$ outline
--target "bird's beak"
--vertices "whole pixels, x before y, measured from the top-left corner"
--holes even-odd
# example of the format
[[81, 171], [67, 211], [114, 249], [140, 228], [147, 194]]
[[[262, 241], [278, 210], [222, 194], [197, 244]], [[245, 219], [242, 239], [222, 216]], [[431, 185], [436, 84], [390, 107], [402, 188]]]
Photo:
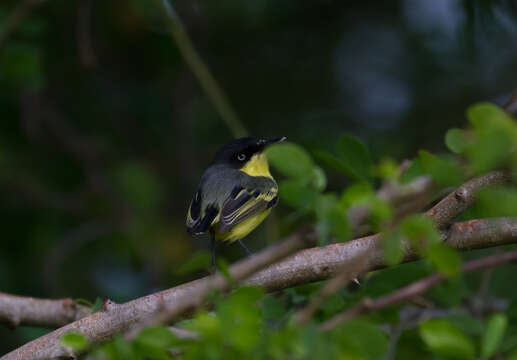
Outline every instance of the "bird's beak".
[[281, 137], [269, 140], [265, 140], [264, 143], [264, 147], [266, 147], [270, 145], [282, 142], [288, 139], [284, 136]]

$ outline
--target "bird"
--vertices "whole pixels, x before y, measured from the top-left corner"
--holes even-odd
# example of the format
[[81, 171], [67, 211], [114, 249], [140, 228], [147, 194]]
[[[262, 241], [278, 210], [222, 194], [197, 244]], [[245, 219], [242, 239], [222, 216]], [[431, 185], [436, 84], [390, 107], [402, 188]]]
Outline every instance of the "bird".
[[268, 140], [250, 137], [236, 139], [225, 145], [216, 153], [211, 164], [202, 175], [197, 189], [190, 203], [186, 218], [187, 232], [192, 236], [206, 233], [210, 235], [212, 259], [212, 268], [216, 270], [216, 251], [217, 241], [228, 242], [232, 243], [237, 241], [249, 255], [253, 255], [242, 240], [263, 221], [278, 202], [278, 186], [270, 172], [266, 155], [264, 151], [268, 146], [285, 141], [286, 136]]

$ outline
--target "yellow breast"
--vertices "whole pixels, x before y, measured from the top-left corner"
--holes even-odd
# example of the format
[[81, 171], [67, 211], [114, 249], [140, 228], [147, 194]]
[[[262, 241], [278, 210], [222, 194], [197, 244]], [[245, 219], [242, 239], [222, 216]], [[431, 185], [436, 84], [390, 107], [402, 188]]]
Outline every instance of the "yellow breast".
[[272, 209], [268, 209], [263, 212], [247, 219], [236, 225], [228, 232], [222, 234], [217, 232], [214, 234], [217, 240], [233, 242], [245, 237], [252, 231], [267, 217], [271, 210]]

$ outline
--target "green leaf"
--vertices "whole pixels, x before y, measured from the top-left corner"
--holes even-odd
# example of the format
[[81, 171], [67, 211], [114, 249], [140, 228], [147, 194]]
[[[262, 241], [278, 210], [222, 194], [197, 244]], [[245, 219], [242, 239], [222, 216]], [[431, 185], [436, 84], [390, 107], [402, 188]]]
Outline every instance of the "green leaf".
[[80, 351], [86, 349], [88, 346], [88, 342], [84, 336], [82, 335], [83, 334], [70, 332], [62, 336], [60, 340], [61, 344], [64, 346], [72, 348], [75, 351]]
[[500, 186], [502, 187], [494, 187], [481, 190], [478, 196], [477, 205], [477, 209], [481, 217], [498, 217], [509, 216], [507, 217], [517, 216], [517, 190], [513, 188]]
[[481, 321], [475, 318], [466, 312], [467, 313], [461, 313], [453, 314], [447, 317], [447, 320], [459, 327], [464, 333], [474, 336], [480, 336], [483, 332], [483, 325]]
[[455, 128], [451, 128], [453, 129], [448, 130], [445, 137], [445, 142], [447, 146], [452, 152], [457, 153], [462, 153], [468, 148], [469, 144], [467, 133], [463, 130]]
[[233, 283], [235, 281], [234, 280], [231, 275], [229, 269], [229, 265], [227, 261], [224, 258], [220, 257], [217, 260], [217, 265], [218, 269], [225, 278], [229, 283]]
[[176, 272], [177, 274], [182, 275], [193, 272], [201, 270], [207, 270], [211, 265], [211, 253], [204, 251], [199, 251], [191, 256], [186, 262], [180, 265]]
[[433, 319], [421, 323], [419, 327], [420, 336], [429, 348], [433, 352], [439, 355], [459, 359], [473, 359], [475, 356], [475, 347], [473, 341], [458, 328], [454, 324], [442, 319]]
[[165, 348], [174, 345], [177, 339], [175, 335], [171, 331], [164, 327], [151, 327], [143, 330], [138, 336], [136, 340], [141, 343], [144, 343], [159, 347]]
[[326, 214], [326, 219], [330, 227], [330, 232], [334, 235], [342, 242], [350, 240], [352, 234], [348, 222], [346, 209], [340, 206], [336, 206]]
[[314, 167], [314, 163], [308, 152], [300, 146], [292, 143], [282, 143], [271, 146], [266, 149], [266, 153], [270, 163], [281, 173], [286, 176], [293, 178], [304, 179], [312, 177]]
[[351, 320], [339, 326], [332, 331], [333, 342], [337, 344], [341, 347], [341, 349], [347, 352], [354, 349], [366, 359], [380, 359], [388, 352], [388, 340], [386, 334], [377, 327], [365, 321], [357, 320]]
[[510, 158], [510, 152], [514, 151], [517, 141], [517, 126], [514, 121], [504, 110], [493, 104], [487, 103], [481, 103], [470, 107], [467, 111], [467, 116], [473, 126], [475, 134], [475, 139], [472, 143], [466, 150], [466, 154], [475, 173], [485, 172], [503, 166]]
[[41, 52], [37, 47], [24, 44], [15, 43], [6, 46], [0, 59], [0, 78], [4, 77], [9, 81], [16, 85], [26, 87], [38, 88], [42, 87], [44, 81], [42, 67], [42, 59]]
[[384, 252], [384, 257], [387, 264], [391, 266], [400, 263], [403, 257], [404, 253], [401, 244], [402, 236], [401, 231], [397, 230], [396, 231], [392, 231], [386, 234], [382, 237], [382, 241]]
[[320, 193], [308, 186], [303, 182], [295, 179], [285, 180], [279, 183], [279, 192], [283, 202], [291, 206], [296, 208], [309, 209], [313, 207], [317, 198], [318, 198], [319, 194]]
[[449, 247], [440, 242], [431, 244], [427, 252], [427, 257], [436, 268], [440, 272], [445, 275], [450, 276], [456, 275], [459, 273], [461, 266], [461, 259], [457, 252], [453, 249]]
[[266, 296], [262, 301], [262, 310], [263, 316], [265, 320], [277, 320], [284, 316], [286, 312], [286, 308], [282, 299], [272, 296]]
[[355, 179], [365, 181], [370, 181], [371, 179], [373, 164], [370, 153], [364, 144], [358, 138], [348, 135], [341, 135], [337, 144], [337, 152], [338, 158], [341, 162], [341, 163], [346, 165], [354, 175]]
[[481, 354], [483, 358], [487, 359], [491, 357], [495, 354], [499, 347], [502, 341], [508, 322], [507, 317], [503, 314], [493, 314], [488, 321], [486, 329], [482, 339]]
[[313, 169], [311, 184], [314, 189], [321, 192], [322, 191], [326, 188], [327, 184], [327, 180], [326, 176], [324, 172], [319, 166], [315, 166]]
[[446, 187], [447, 186], [456, 186], [462, 183], [463, 177], [458, 165], [448, 160], [441, 158], [426, 151], [419, 151], [420, 165], [424, 172], [430, 174], [434, 182], [440, 186]]
[[314, 155], [316, 158], [318, 160], [333, 168], [351, 179], [358, 180], [355, 174], [352, 169], [339, 159], [335, 156], [325, 151], [321, 150], [314, 151]]
[[104, 303], [104, 302], [101, 297], [97, 297], [93, 305], [92, 306], [92, 313], [95, 313], [101, 310]]
[[250, 349], [257, 345], [261, 337], [261, 318], [260, 310], [257, 303], [263, 295], [262, 289], [255, 287], [241, 287], [217, 305], [217, 313], [220, 320], [223, 331], [225, 341], [233, 346], [240, 351], [250, 351]]
[[341, 198], [340, 203], [345, 207], [357, 206], [358, 205], [363, 205], [369, 202], [371, 198], [375, 195], [373, 187], [368, 183], [357, 183], [352, 185], [345, 189]]
[[428, 248], [431, 244], [440, 243], [440, 237], [436, 229], [434, 224], [430, 218], [424, 215], [413, 215], [408, 217], [401, 222], [400, 227], [402, 234], [412, 241], [415, 246], [422, 251]]
[[491, 130], [495, 128], [498, 128], [508, 133], [513, 141], [517, 141], [517, 126], [515, 123], [513, 118], [504, 110], [495, 104], [486, 102], [481, 102], [483, 103], [475, 104], [467, 109], [467, 117], [475, 129], [482, 132]]
[[400, 182], [403, 184], [406, 184], [421, 176], [426, 174], [422, 166], [420, 158], [416, 158], [412, 160], [410, 165], [408, 169], [404, 172], [402, 174], [400, 178]]
[[377, 166], [376, 173], [379, 177], [386, 180], [390, 180], [394, 181], [398, 179], [400, 175], [399, 167], [397, 163], [392, 159], [388, 158], [384, 158], [379, 162], [381, 163]]

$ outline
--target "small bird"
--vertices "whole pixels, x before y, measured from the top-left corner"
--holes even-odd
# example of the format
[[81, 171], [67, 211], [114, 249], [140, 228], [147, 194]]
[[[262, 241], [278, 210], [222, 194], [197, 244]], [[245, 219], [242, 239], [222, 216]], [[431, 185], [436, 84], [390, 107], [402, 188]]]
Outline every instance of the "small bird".
[[268, 162], [264, 151], [267, 146], [285, 141], [286, 137], [267, 140], [248, 137], [237, 139], [222, 147], [216, 154], [212, 163], [202, 175], [198, 188], [190, 204], [187, 215], [186, 223], [188, 234], [195, 235], [209, 232], [211, 240], [212, 258], [212, 265], [215, 269], [216, 253], [216, 240], [231, 242], [238, 241], [250, 256], [252, 252], [240, 241], [259, 225], [267, 216], [278, 201], [278, 187], [269, 170]]

